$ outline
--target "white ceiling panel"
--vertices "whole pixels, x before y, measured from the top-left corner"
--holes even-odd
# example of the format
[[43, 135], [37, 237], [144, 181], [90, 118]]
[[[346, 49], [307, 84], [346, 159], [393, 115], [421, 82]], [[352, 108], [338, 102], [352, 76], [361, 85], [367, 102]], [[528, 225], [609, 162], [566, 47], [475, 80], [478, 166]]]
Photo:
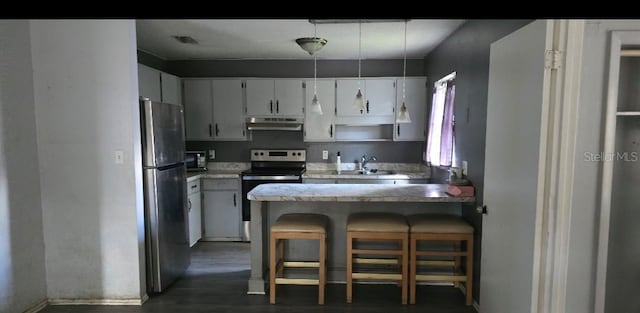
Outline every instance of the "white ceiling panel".
[[[307, 20], [246, 19], [242, 20], [220, 19], [208, 20], [136, 20], [138, 48], [167, 60], [214, 59], [306, 59], [311, 57], [294, 42], [296, 38], [314, 36], [314, 25]], [[362, 59], [394, 59], [403, 57], [404, 39], [404, 21], [388, 22], [362, 23]], [[411, 19], [407, 25], [407, 58], [422, 58], [462, 24], [464, 20]], [[320, 59], [358, 59], [358, 23], [340, 23], [338, 24], [317, 24], [317, 36], [328, 40], [327, 45], [315, 54]], [[196, 45], [181, 43], [171, 36], [190, 36], [200, 43]]]

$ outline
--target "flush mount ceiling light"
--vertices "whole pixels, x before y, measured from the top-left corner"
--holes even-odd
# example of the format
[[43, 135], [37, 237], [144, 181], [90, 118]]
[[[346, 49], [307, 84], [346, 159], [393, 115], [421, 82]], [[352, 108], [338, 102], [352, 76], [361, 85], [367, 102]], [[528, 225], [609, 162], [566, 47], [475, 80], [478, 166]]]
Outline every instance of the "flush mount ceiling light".
[[184, 44], [198, 44], [198, 41], [193, 38], [194, 37], [188, 36], [184, 36], [174, 35], [176, 36], [171, 36], [175, 39], [180, 42]]
[[326, 39], [317, 37], [302, 37], [304, 38], [299, 38], [295, 40], [298, 45], [304, 50], [308, 52], [311, 56], [312, 55], [326, 45], [327, 41]]

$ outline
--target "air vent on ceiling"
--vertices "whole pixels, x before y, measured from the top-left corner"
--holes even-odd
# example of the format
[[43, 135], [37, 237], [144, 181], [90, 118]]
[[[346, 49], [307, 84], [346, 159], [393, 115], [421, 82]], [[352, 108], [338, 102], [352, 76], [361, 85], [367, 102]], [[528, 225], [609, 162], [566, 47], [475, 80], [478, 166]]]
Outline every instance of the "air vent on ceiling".
[[198, 41], [193, 38], [194, 37], [186, 36], [172, 36], [173, 38], [182, 43], [187, 44], [198, 44]]

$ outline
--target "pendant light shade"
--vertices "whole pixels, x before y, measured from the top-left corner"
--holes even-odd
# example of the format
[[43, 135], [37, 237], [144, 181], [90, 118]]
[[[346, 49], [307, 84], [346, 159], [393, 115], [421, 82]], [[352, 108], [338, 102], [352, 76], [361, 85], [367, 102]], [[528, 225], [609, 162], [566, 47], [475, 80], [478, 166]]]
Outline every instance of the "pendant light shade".
[[317, 94], [314, 94], [311, 105], [311, 113], [321, 115], [323, 114], [322, 110], [321, 105], [318, 99]]
[[402, 98], [402, 104], [396, 115], [396, 123], [411, 123], [410, 115], [405, 104], [406, 100], [406, 58], [407, 26], [407, 22], [405, 19], [404, 40], [404, 48], [403, 71], [403, 75]]
[[361, 34], [361, 23], [359, 23], [359, 46], [358, 67], [358, 89], [353, 105], [356, 109], [363, 111], [366, 109], [364, 98], [360, 88], [361, 82], [361, 43], [362, 39]]

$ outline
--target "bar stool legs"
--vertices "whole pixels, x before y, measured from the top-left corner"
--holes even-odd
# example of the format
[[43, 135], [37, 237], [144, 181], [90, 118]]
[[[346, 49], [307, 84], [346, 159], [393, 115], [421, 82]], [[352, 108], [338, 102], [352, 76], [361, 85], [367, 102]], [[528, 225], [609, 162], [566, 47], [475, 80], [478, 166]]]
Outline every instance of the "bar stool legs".
[[[327, 216], [316, 214], [283, 214], [271, 228], [271, 232], [269, 248], [269, 299], [271, 304], [276, 304], [276, 285], [281, 284], [308, 285], [318, 285], [318, 304], [325, 304], [326, 270], [327, 249], [326, 228], [328, 220]], [[284, 245], [284, 241], [289, 239], [314, 239], [319, 241], [319, 259], [317, 262], [313, 261], [289, 261], [285, 260]], [[294, 278], [285, 278], [284, 271], [286, 267], [293, 268], [318, 268], [318, 279]]]

